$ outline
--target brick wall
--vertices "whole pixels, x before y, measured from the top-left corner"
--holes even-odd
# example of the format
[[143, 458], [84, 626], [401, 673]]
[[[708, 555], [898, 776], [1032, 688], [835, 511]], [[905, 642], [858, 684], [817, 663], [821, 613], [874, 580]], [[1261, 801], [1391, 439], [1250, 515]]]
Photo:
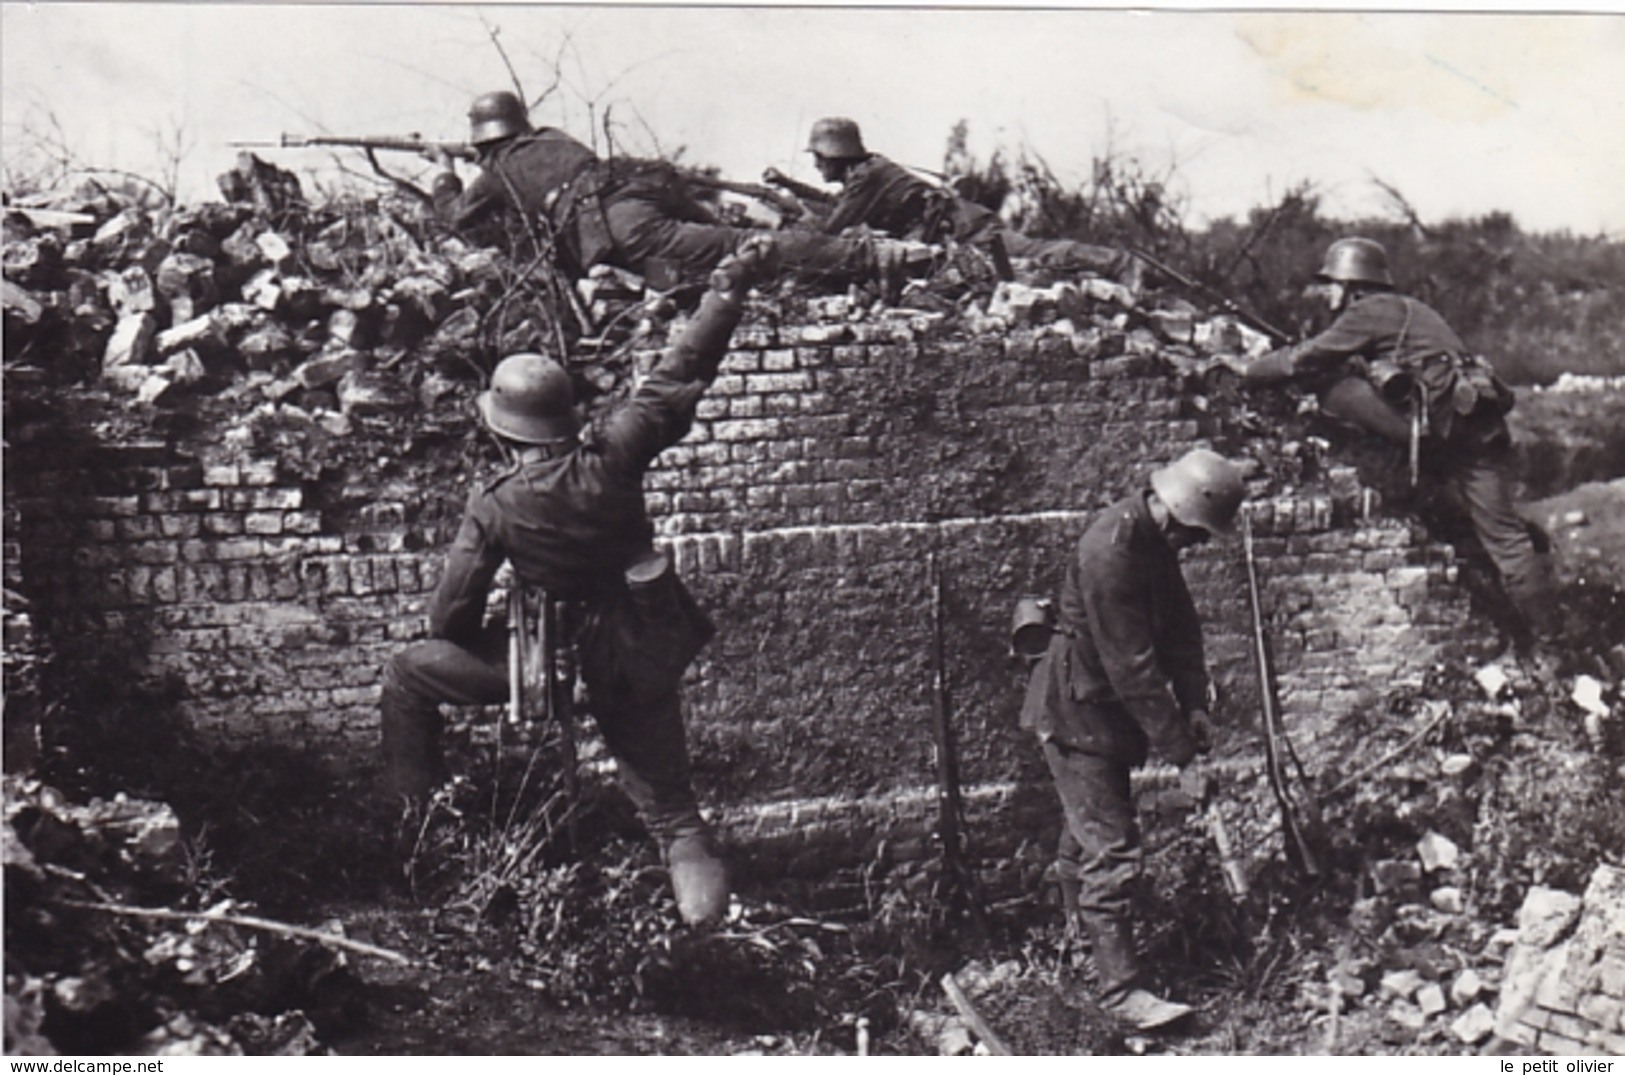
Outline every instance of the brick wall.
[[[1007, 617], [1019, 594], [1054, 592], [1070, 548], [1092, 514], [1197, 441], [1204, 429], [1139, 334], [1020, 332], [978, 339], [941, 338], [939, 327], [905, 322], [743, 328], [689, 438], [664, 456], [648, 482], [651, 506], [687, 580], [718, 621], [721, 632], [693, 671], [689, 697], [702, 797], [743, 818], [742, 805], [849, 813], [852, 802], [915, 802], [926, 817], [931, 780], [931, 556], [941, 569], [948, 685], [965, 778], [994, 809], [1012, 787], [1043, 787], [1038, 753], [1014, 725], [1026, 674], [1006, 656]], [[397, 645], [422, 634], [422, 613], [463, 491], [447, 481], [445, 460], [297, 477], [273, 458], [234, 458], [193, 435], [141, 440], [67, 427], [49, 412], [10, 420], [7, 478], [26, 592], [68, 675], [163, 678], [183, 715], [200, 733], [237, 746], [265, 740], [311, 745], [338, 759], [366, 759], [375, 739], [379, 668]], [[1286, 709], [1307, 750], [1323, 722], [1422, 673], [1463, 625], [1466, 607], [1447, 554], [1405, 522], [1382, 515], [1348, 470], [1326, 480], [1273, 488], [1261, 478], [1252, 510]], [[1238, 541], [1191, 554], [1186, 571], [1208, 625], [1210, 660], [1241, 724], [1252, 710], [1248, 607]]]

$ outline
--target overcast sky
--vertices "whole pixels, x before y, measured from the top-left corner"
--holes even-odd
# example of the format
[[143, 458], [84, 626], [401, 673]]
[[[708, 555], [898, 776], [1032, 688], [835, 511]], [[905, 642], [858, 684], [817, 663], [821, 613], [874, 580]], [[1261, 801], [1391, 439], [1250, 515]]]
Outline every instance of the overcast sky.
[[[1268, 202], [1299, 180], [1313, 181], [1330, 211], [1348, 216], [1385, 211], [1373, 175], [1399, 188], [1426, 220], [1505, 209], [1528, 229], [1625, 234], [1625, 17], [1605, 7], [1583, 15], [1138, 11], [534, 6], [5, 2], [0, 8], [5, 160], [55, 118], [79, 160], [150, 173], [155, 136], [187, 135], [180, 186], [187, 200], [215, 197], [214, 176], [232, 165], [231, 138], [274, 138], [280, 133], [421, 133], [431, 138], [464, 139], [470, 97], [510, 83], [489, 31], [499, 33], [530, 95], [546, 89], [562, 56], [565, 80], [533, 117], [583, 136], [607, 111], [628, 150], [686, 148], [685, 160], [753, 181], [767, 165], [813, 180], [804, 139], [817, 116], [842, 113], [859, 121], [869, 147], [906, 163], [938, 168], [952, 124], [968, 120], [973, 151], [984, 157], [997, 147], [1036, 149], [1068, 184], [1086, 178], [1091, 158], [1111, 150], [1136, 156], [1153, 172], [1170, 171], [1196, 222]], [[264, 156], [294, 169], [324, 158], [319, 152], [267, 151]]]

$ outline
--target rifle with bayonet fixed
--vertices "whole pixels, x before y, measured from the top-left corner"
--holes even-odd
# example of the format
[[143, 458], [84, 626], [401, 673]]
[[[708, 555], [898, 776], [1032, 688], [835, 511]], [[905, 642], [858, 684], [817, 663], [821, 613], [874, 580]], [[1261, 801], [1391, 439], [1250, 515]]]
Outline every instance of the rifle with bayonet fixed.
[[1247, 309], [1225, 294], [1182, 273], [1144, 251], [1137, 248], [1130, 248], [1130, 252], [1150, 267], [1189, 291], [1195, 292], [1218, 304], [1220, 309], [1267, 336], [1278, 346], [1291, 342], [1292, 338], [1288, 333]]

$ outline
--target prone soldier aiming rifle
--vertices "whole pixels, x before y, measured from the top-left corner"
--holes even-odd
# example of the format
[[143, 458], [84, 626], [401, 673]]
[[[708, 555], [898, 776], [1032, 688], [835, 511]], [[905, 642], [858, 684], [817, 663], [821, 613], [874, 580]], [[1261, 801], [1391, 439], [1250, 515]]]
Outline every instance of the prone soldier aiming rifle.
[[[475, 145], [465, 142], [427, 140], [417, 133], [402, 135], [306, 135], [283, 132], [276, 141], [237, 140], [228, 143], [234, 147], [300, 149], [324, 147], [361, 149], [371, 155], [376, 150], [412, 152], [435, 160], [442, 154], [453, 159], [474, 163], [479, 159]], [[795, 198], [764, 185], [738, 182], [687, 169], [680, 169], [682, 180], [690, 186], [730, 192], [753, 199], [769, 206], [787, 220], [797, 220], [806, 213], [805, 207]]]

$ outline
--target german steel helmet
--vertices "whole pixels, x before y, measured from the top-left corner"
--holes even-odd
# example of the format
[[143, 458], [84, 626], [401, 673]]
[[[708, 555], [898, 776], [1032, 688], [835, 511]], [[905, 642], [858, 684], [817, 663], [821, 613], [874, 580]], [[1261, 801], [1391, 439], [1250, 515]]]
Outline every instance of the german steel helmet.
[[826, 117], [814, 122], [809, 139], [808, 151], [824, 157], [839, 160], [861, 159], [867, 155], [857, 123], [850, 119], [838, 117]]
[[1198, 448], [1190, 451], [1174, 462], [1153, 472], [1150, 481], [1153, 490], [1178, 523], [1186, 526], [1202, 528], [1212, 534], [1229, 532], [1245, 495], [1245, 486], [1240, 468], [1211, 450]]
[[1347, 283], [1369, 283], [1392, 287], [1393, 281], [1389, 270], [1387, 252], [1379, 242], [1363, 238], [1352, 237], [1335, 240], [1328, 248], [1322, 266], [1316, 275], [1317, 280]]
[[493, 373], [490, 389], [478, 395], [477, 406], [487, 426], [500, 436], [526, 444], [550, 443], [573, 438], [580, 429], [573, 410], [574, 394], [568, 373], [557, 362], [541, 354], [521, 353], [502, 359]]
[[506, 91], [498, 91], [481, 95], [472, 102], [468, 114], [471, 127], [470, 140], [473, 144], [478, 145], [530, 130], [530, 126], [524, 105], [514, 93]]

